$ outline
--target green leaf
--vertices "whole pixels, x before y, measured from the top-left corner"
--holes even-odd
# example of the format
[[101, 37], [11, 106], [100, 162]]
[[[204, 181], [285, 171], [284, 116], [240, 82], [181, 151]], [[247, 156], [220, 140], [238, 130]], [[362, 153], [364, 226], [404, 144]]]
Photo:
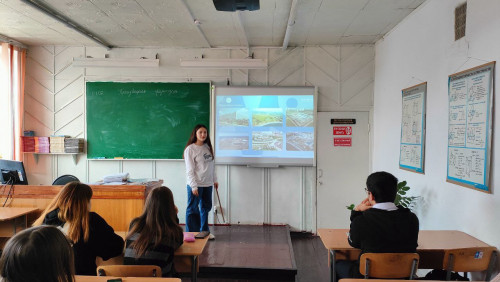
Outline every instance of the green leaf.
[[397, 186], [399, 190], [402, 186], [403, 187], [406, 186], [407, 182], [405, 181], [401, 181], [403, 182], [399, 182]]
[[406, 186], [404, 187], [402, 187], [401, 190], [405, 191], [409, 191], [410, 189], [410, 187]]
[[352, 205], [346, 206], [347, 209], [352, 211], [354, 209], [355, 205], [354, 204], [350, 204]]
[[404, 191], [399, 191], [398, 194], [402, 195], [406, 195], [406, 192]]

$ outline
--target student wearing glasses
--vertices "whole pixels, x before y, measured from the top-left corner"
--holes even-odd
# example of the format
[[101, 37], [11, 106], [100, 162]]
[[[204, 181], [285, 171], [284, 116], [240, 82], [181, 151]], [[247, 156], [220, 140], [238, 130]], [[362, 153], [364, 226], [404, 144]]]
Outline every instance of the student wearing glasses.
[[[394, 204], [397, 192], [398, 179], [388, 172], [381, 171], [373, 173], [367, 177], [366, 184], [367, 198], [363, 199], [354, 209], [351, 213], [350, 219], [351, 221], [348, 241], [351, 246], [361, 249], [361, 253], [412, 253], [416, 252], [419, 228], [419, 222], [417, 216], [410, 210]], [[362, 276], [359, 271], [359, 261], [338, 261], [336, 264], [337, 275], [338, 279], [345, 278], [361, 278]]]

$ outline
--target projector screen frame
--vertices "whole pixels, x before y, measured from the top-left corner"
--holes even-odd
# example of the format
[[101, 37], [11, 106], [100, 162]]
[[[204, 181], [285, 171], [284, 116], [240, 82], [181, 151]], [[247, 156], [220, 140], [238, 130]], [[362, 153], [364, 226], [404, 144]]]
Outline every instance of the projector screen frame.
[[[287, 86], [283, 87], [271, 86], [212, 86], [212, 100], [214, 112], [212, 116], [212, 126], [213, 130], [212, 137], [216, 164], [227, 165], [240, 165], [249, 167], [264, 168], [277, 168], [283, 166], [293, 166], [316, 167], [316, 157], [317, 135], [316, 124], [317, 126], [317, 87], [313, 86]], [[312, 158], [307, 158], [307, 163], [305, 158], [275, 158], [279, 162], [269, 162], [273, 158], [251, 157], [240, 157], [236, 158], [222, 157], [218, 156], [218, 139], [217, 129], [218, 131], [217, 100], [217, 96], [246, 96], [259, 95], [266, 96], [300, 96], [313, 95], [313, 139], [314, 137]]]

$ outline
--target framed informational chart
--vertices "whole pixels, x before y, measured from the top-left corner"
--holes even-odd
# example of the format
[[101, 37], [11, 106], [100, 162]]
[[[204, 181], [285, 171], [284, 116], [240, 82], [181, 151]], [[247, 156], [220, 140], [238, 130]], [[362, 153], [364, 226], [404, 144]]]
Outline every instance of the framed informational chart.
[[427, 83], [425, 82], [402, 90], [402, 114], [401, 131], [400, 154], [399, 167], [402, 169], [424, 174], [425, 146], [425, 128], [426, 106]]
[[490, 193], [489, 178], [491, 149], [492, 119], [494, 87], [494, 75], [495, 61], [451, 75], [448, 82], [448, 136], [447, 181], [453, 183], [478, 190], [483, 192]]

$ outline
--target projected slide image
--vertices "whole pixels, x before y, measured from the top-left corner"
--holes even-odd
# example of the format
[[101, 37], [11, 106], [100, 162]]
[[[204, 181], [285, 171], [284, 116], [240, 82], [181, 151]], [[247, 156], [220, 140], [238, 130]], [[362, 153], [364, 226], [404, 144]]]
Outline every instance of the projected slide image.
[[219, 149], [222, 150], [248, 150], [249, 148], [249, 137], [247, 136], [222, 136], [224, 137], [220, 137], [219, 144]]
[[252, 132], [252, 150], [271, 151], [282, 151], [283, 145], [283, 136], [282, 132], [270, 131], [259, 131], [255, 132]]
[[314, 147], [314, 142], [313, 133], [311, 132], [287, 132], [286, 135], [286, 150], [289, 151], [313, 151]]
[[267, 109], [261, 108], [263, 109], [256, 109], [253, 111], [252, 120], [252, 125], [255, 126], [267, 126], [272, 127], [270, 126], [281, 127], [283, 124], [283, 114], [282, 109], [278, 108], [272, 109], [274, 108], [265, 108]]
[[309, 109], [292, 109], [288, 108], [286, 111], [286, 126], [293, 127], [312, 127], [314, 124], [313, 114], [313, 110]]
[[227, 108], [229, 109], [224, 109], [219, 111], [219, 125], [222, 126], [249, 126], [249, 113], [248, 109], [236, 108]]

